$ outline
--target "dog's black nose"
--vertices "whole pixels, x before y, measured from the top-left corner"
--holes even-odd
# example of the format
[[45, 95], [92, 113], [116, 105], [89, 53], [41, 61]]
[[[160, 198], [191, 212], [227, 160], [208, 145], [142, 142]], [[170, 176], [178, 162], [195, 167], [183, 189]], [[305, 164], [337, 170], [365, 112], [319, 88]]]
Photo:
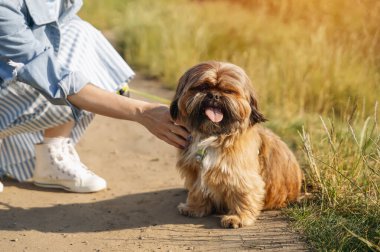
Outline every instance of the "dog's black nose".
[[220, 95], [217, 93], [213, 93], [209, 92], [211, 93], [207, 93], [207, 97], [210, 99], [220, 100], [218, 99], [220, 99]]

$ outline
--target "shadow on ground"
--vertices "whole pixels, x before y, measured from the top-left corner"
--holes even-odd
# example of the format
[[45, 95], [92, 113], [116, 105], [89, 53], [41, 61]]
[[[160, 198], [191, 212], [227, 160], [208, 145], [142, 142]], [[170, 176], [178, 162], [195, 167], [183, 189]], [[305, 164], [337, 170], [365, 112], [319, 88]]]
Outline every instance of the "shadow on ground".
[[[186, 192], [182, 189], [169, 189], [160, 191], [127, 195], [112, 199], [88, 203], [62, 204], [46, 207], [37, 207], [25, 209], [1, 203], [3, 209], [0, 209], [0, 230], [7, 230], [11, 231], [22, 230], [37, 230], [43, 232], [63, 232], [67, 233], [86, 232], [93, 232], [137, 228], [160, 225], [171, 224], [198, 224], [208, 228], [219, 228], [219, 223], [218, 218], [212, 216], [207, 218], [198, 219], [185, 217], [178, 214], [176, 207], [179, 202], [184, 202], [186, 197]], [[26, 188], [32, 185], [19, 184]]]

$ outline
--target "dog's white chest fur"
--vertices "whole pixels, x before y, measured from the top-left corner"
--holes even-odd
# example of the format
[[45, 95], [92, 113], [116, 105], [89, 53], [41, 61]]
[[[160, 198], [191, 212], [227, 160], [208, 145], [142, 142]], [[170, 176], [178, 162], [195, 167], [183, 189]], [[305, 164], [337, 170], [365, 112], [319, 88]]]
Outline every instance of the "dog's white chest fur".
[[221, 147], [217, 136], [209, 136], [211, 137], [204, 138], [196, 137], [192, 143], [189, 147], [188, 154], [188, 161], [194, 164], [197, 168], [198, 172], [198, 176], [196, 182], [195, 182], [201, 190], [205, 195], [212, 195], [217, 196], [216, 192], [210, 188], [214, 187], [210, 185], [210, 180], [209, 176], [212, 174], [224, 174], [225, 177], [228, 177], [232, 175], [231, 166], [233, 165], [227, 158], [223, 156], [223, 147]]
[[[221, 139], [216, 136], [210, 136], [206, 138], [202, 138], [201, 136], [195, 136], [185, 155], [187, 162], [194, 165], [198, 171], [198, 182], [202, 184], [202, 187], [207, 187], [207, 183], [204, 181], [207, 174], [212, 174], [219, 177], [221, 175], [225, 178], [234, 177], [233, 182], [242, 179], [242, 174], [246, 177], [251, 175], [246, 172], [250, 173], [259, 168], [258, 156], [259, 144], [255, 141], [250, 141], [248, 145], [241, 143], [237, 149], [230, 149], [227, 151], [228, 147], [224, 144], [227, 139]], [[224, 180], [223, 182], [231, 183], [232, 180], [228, 181]], [[237, 146], [235, 143], [233, 146]]]
[[192, 145], [190, 146], [190, 150], [189, 154], [190, 154], [191, 161], [199, 164], [199, 169], [200, 169], [202, 173], [216, 166], [220, 154], [218, 150], [214, 145], [214, 141], [215, 142], [217, 138], [216, 136], [212, 136], [205, 139], [199, 140], [201, 139], [196, 138]]

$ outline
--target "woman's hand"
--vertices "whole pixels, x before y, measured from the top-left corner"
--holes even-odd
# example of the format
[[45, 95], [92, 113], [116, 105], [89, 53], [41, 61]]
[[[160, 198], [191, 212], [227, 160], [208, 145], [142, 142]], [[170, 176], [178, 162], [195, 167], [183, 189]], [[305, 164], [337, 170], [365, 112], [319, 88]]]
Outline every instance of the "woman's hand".
[[163, 105], [150, 103], [129, 98], [105, 91], [93, 85], [88, 84], [77, 93], [73, 95], [68, 96], [68, 100], [77, 107], [91, 112], [109, 117], [120, 119], [135, 121], [143, 125], [154, 135], [172, 145], [179, 148], [183, 148], [187, 146], [187, 140], [189, 134], [185, 128], [176, 124], [171, 118], [168, 107]]
[[169, 108], [166, 105], [146, 103], [143, 107], [137, 121], [143, 125], [153, 134], [162, 140], [178, 148], [185, 148], [188, 144], [187, 140], [190, 134], [185, 128], [175, 123], [172, 119], [169, 112]]

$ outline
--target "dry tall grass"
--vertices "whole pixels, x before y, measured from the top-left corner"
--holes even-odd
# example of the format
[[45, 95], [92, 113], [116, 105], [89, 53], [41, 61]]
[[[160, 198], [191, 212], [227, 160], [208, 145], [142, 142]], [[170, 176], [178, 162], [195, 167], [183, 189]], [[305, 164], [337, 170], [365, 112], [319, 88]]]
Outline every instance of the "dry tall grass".
[[[321, 113], [330, 111], [333, 106], [338, 113], [349, 96], [362, 102], [364, 98], [368, 108], [372, 107], [380, 91], [379, 61], [380, 57], [380, 2], [375, 0], [369, 1], [340, 0], [302, 1], [200, 1], [169, 0], [163, 1], [142, 0], [119, 3], [122, 1], [97, 2], [91, 5], [104, 7], [96, 14], [95, 21], [106, 22], [107, 28], [113, 27], [127, 60], [150, 75], [156, 76], [163, 80], [167, 86], [173, 87], [184, 70], [201, 61], [212, 59], [230, 61], [243, 67], [254, 81], [255, 86], [261, 95], [263, 103], [281, 107], [284, 112], [299, 113], [314, 111]], [[117, 6], [120, 15], [107, 13], [107, 5]]]
[[294, 207], [287, 211], [297, 222], [297, 226], [304, 230], [315, 248], [327, 251], [352, 251], [375, 250], [380, 251], [380, 130], [377, 115], [377, 108], [376, 106], [373, 115], [363, 119], [359, 112], [352, 109], [342, 118], [330, 118], [320, 117], [319, 127], [309, 128], [310, 132], [304, 130], [300, 133], [307, 162], [305, 171], [308, 179], [309, 192], [313, 192], [314, 198]]

